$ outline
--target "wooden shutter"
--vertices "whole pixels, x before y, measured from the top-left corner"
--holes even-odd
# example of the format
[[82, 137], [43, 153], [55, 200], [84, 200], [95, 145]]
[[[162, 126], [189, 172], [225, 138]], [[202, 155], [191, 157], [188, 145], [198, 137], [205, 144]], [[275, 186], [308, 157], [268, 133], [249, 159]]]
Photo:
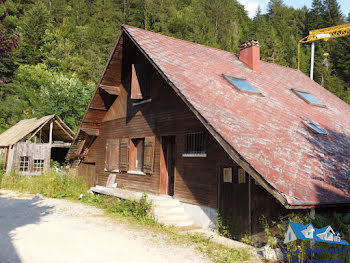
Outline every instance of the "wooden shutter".
[[155, 137], [153, 136], [151, 137], [145, 137], [144, 148], [144, 172], [150, 174], [154, 173], [153, 172], [154, 164], [154, 155], [155, 141]]
[[119, 168], [119, 139], [108, 139], [106, 143], [106, 153], [105, 166], [107, 170], [118, 170]]
[[139, 72], [137, 72], [134, 64], [132, 64], [132, 71], [131, 88], [131, 99], [143, 99], [143, 97], [142, 93], [139, 79], [137, 73]]
[[120, 140], [120, 146], [119, 165], [120, 171], [128, 171], [129, 167], [129, 140], [128, 138], [124, 138]]

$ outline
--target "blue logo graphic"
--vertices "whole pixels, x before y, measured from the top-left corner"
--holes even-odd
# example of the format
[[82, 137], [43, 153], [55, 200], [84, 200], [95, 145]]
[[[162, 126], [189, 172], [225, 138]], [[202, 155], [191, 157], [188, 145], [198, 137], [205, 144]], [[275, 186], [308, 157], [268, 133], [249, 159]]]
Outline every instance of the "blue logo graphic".
[[315, 228], [311, 223], [306, 225], [304, 225], [290, 221], [287, 226], [283, 243], [285, 244], [298, 239], [303, 240], [308, 240], [317, 242], [321, 242], [337, 244], [342, 245], [350, 245], [346, 240], [341, 240], [339, 232], [335, 232], [330, 225], [327, 226], [320, 229]]

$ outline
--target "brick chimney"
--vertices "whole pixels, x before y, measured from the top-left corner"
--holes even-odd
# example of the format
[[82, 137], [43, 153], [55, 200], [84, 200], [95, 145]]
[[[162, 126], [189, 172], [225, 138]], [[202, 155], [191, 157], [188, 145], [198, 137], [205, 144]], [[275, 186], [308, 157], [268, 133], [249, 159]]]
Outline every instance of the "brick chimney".
[[256, 40], [248, 40], [250, 41], [243, 42], [240, 46], [240, 60], [246, 64], [249, 68], [256, 72], [260, 72], [260, 49], [259, 42]]

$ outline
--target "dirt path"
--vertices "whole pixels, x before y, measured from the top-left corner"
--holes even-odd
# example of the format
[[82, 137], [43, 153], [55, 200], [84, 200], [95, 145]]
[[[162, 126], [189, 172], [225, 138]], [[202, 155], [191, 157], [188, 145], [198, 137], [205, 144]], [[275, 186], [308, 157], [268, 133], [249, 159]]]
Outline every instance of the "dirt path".
[[132, 227], [108, 218], [104, 217], [101, 210], [81, 204], [57, 199], [51, 199], [35, 200], [30, 197], [20, 196], [10, 191], [0, 190], [0, 263], [71, 263], [130, 262], [155, 263], [178, 262], [182, 263], [191, 262], [212, 262], [194, 248], [188, 244], [180, 245], [169, 244], [169, 239], [161, 234]]

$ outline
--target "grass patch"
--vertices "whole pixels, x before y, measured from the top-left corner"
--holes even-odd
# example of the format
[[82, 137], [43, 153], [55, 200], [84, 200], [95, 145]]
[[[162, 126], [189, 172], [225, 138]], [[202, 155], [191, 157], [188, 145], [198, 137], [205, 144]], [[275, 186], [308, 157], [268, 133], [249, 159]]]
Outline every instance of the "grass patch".
[[70, 198], [77, 199], [81, 193], [85, 193], [88, 189], [88, 184], [86, 180], [82, 177], [66, 173], [65, 172], [59, 173], [55, 171], [51, 171], [38, 176], [26, 176], [13, 173], [6, 175], [0, 175], [0, 185], [2, 189], [9, 189], [34, 194], [39, 193], [47, 197], [52, 198]]
[[76, 201], [102, 209], [108, 215], [125, 221], [135, 226], [140, 226], [143, 230], [147, 229], [153, 232], [165, 234], [168, 239], [182, 246], [193, 245], [200, 251], [205, 254], [213, 261], [219, 263], [228, 263], [250, 259], [250, 255], [248, 251], [243, 249], [232, 249], [213, 242], [200, 233], [194, 234], [182, 234], [172, 227], [167, 227], [155, 221], [151, 214], [151, 205], [147, 200], [147, 196], [143, 195], [140, 201], [133, 201], [120, 199], [110, 196], [91, 194], [87, 194], [88, 185], [86, 181], [83, 177], [65, 173], [60, 174], [54, 171], [52, 171], [38, 176], [24, 176], [16, 174], [4, 175], [0, 173], [0, 188], [20, 191], [33, 194], [38, 193], [51, 198], [63, 198]]

